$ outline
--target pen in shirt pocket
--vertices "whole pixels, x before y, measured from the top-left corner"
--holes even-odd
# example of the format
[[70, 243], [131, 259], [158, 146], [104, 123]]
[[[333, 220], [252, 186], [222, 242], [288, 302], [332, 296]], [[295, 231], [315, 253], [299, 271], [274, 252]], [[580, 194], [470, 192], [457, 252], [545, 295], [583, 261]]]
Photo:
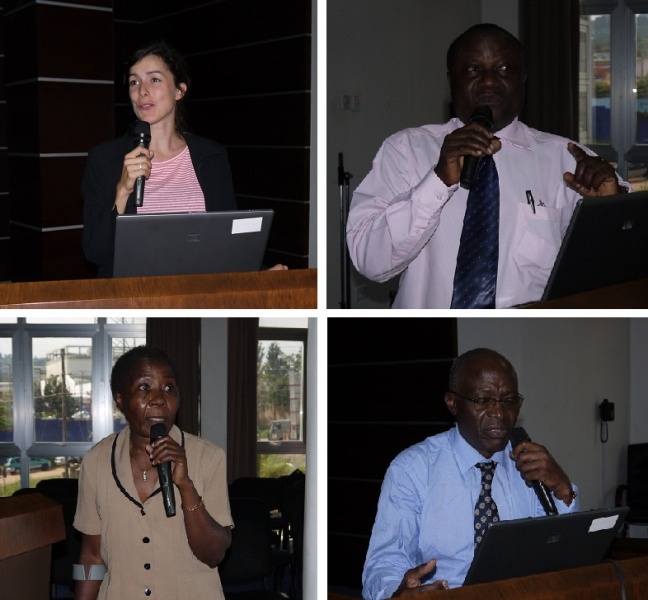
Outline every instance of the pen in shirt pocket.
[[535, 202], [531, 191], [527, 190], [526, 192], [527, 202], [531, 207], [533, 214], [536, 214]]

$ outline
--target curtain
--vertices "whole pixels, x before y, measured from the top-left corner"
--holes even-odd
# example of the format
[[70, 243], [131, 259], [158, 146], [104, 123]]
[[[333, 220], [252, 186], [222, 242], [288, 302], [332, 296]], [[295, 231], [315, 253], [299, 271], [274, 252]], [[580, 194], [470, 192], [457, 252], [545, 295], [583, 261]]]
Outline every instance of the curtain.
[[527, 69], [526, 103], [520, 119], [530, 126], [540, 130], [564, 136], [574, 140], [578, 140], [578, 88], [579, 66], [579, 0], [520, 0], [520, 39], [526, 51]]
[[229, 318], [228, 323], [228, 375], [227, 442], [228, 478], [230, 483], [240, 477], [255, 477], [257, 473], [257, 452], [256, 448], [257, 432], [257, 412], [256, 407], [258, 326], [258, 318]]
[[197, 318], [147, 318], [146, 333], [147, 344], [160, 348], [167, 353], [176, 366], [177, 370], [177, 380], [180, 396], [180, 407], [176, 420], [176, 425], [186, 432], [196, 435], [200, 435], [200, 412], [201, 388], [200, 365], [201, 320]]

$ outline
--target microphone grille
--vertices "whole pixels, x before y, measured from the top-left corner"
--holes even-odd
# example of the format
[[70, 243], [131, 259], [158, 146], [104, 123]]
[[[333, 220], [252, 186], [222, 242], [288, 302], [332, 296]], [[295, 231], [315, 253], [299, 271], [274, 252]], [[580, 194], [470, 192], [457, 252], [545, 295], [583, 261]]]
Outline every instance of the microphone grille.
[[521, 427], [517, 427], [512, 430], [510, 438], [511, 443], [513, 447], [520, 443], [524, 441], [532, 441], [525, 429]]
[[154, 440], [166, 436], [168, 432], [166, 427], [164, 423], [155, 423], [151, 428], [150, 432], [150, 436], [151, 440]]
[[150, 136], [151, 132], [150, 125], [148, 122], [139, 120], [135, 123], [133, 127], [132, 132], [134, 136]]
[[493, 114], [492, 110], [490, 106], [477, 106], [473, 112], [470, 119], [471, 122], [480, 122], [490, 130], [492, 129], [494, 124], [493, 119]]

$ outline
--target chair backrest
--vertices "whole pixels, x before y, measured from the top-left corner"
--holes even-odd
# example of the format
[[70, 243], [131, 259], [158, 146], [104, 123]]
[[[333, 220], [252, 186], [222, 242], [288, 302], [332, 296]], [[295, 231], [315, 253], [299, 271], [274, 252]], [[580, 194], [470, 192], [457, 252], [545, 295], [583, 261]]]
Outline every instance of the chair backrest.
[[282, 490], [282, 482], [278, 478], [260, 477], [243, 477], [235, 479], [230, 485], [229, 488], [230, 497], [235, 497], [258, 498], [263, 500], [270, 510], [276, 510], [281, 508]]
[[273, 568], [270, 535], [270, 512], [266, 503], [258, 498], [230, 497], [230, 505], [234, 526], [232, 530], [232, 543], [219, 567], [220, 578], [223, 585], [258, 582], [261, 586], [265, 585], [265, 579], [271, 576]]
[[648, 508], [648, 443], [632, 444], [628, 445], [627, 459], [628, 463], [627, 468], [627, 504], [631, 509], [642, 508]]

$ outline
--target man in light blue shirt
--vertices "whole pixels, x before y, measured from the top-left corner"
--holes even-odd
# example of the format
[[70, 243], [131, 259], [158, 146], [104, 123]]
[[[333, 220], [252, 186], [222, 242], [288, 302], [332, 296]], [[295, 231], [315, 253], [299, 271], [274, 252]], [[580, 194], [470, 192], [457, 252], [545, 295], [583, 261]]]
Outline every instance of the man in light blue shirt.
[[450, 372], [449, 389], [445, 396], [446, 405], [457, 421], [456, 427], [447, 432], [431, 437], [405, 450], [394, 459], [385, 476], [378, 505], [378, 509], [363, 573], [363, 599], [372, 600], [415, 595], [421, 591], [461, 586], [474, 556], [475, 538], [474, 509], [481, 490], [482, 478], [476, 464], [488, 460], [496, 463], [491, 493], [501, 520], [541, 516], [546, 514], [529, 482], [541, 480], [552, 493], [558, 514], [578, 511], [576, 489], [560, 466], [543, 446], [526, 440], [512, 448], [509, 438], [516, 422], [523, 399], [518, 390], [517, 374], [508, 360], [493, 350], [478, 348], [465, 353], [456, 360]]

